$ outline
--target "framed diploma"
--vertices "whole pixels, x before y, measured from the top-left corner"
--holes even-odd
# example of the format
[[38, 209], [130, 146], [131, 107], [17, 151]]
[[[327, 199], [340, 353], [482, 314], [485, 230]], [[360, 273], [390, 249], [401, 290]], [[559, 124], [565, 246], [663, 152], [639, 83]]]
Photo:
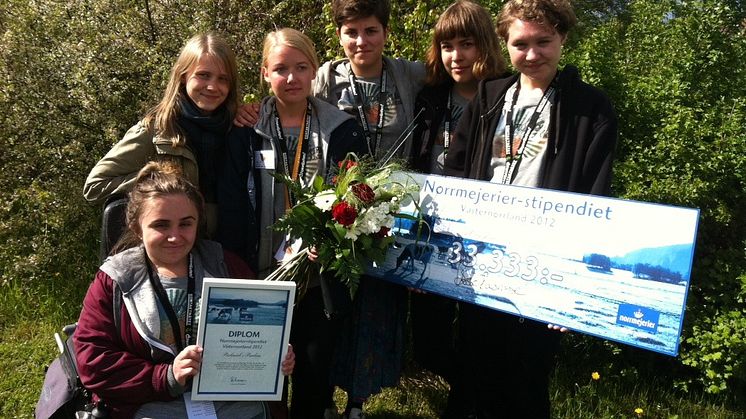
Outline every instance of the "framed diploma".
[[416, 182], [420, 185], [419, 206], [430, 230], [417, 235], [417, 226], [408, 220], [399, 220], [393, 228], [397, 242], [389, 251], [385, 261], [369, 269], [369, 274], [408, 286], [537, 321], [561, 325], [580, 332], [672, 356], [677, 354], [690, 280], [699, 211], [695, 209], [448, 177], [411, 174], [402, 174], [402, 183]]
[[281, 363], [287, 353], [296, 286], [294, 282], [205, 278], [203, 285], [197, 336], [197, 343], [204, 348], [200, 373], [194, 377], [191, 400], [229, 400], [233, 401], [280, 400], [282, 395], [284, 380], [281, 370]]

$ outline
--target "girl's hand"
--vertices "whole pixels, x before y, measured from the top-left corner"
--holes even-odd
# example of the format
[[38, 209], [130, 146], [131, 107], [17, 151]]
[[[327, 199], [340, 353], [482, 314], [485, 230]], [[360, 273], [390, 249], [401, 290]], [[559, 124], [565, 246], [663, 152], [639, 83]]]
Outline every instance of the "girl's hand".
[[281, 365], [281, 371], [285, 376], [292, 374], [295, 364], [295, 356], [294, 351], [292, 345], [288, 344], [288, 351], [286, 356]]
[[201, 359], [203, 348], [197, 345], [189, 345], [175, 357], [173, 364], [173, 368], [174, 377], [180, 385], [185, 386], [188, 379], [194, 376], [199, 372], [201, 364]]
[[318, 251], [315, 247], [316, 246], [310, 246], [308, 250], [308, 260], [311, 262], [316, 262], [319, 256]]
[[547, 324], [548, 329], [557, 331], [557, 330], [563, 333], [567, 332], [568, 330], [567, 328], [562, 326], [551, 324]]
[[237, 110], [237, 113], [233, 122], [235, 126], [242, 127], [246, 126], [253, 127], [257, 123], [259, 116], [260, 108], [260, 104], [255, 102], [256, 103], [249, 103], [241, 105]]

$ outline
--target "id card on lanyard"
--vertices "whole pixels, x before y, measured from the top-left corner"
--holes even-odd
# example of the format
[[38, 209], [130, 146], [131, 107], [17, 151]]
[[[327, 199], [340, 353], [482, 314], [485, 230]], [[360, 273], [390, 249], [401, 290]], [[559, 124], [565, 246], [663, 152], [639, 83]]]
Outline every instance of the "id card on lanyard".
[[530, 141], [530, 136], [536, 127], [538, 120], [545, 108], [550, 102], [554, 94], [555, 89], [553, 85], [549, 86], [544, 93], [540, 101], [536, 106], [525, 128], [521, 137], [521, 143], [515, 154], [513, 152], [515, 129], [514, 112], [514, 108], [519, 96], [520, 88], [520, 80], [515, 83], [514, 95], [506, 97], [504, 108], [506, 113], [504, 143], [506, 159], [502, 180], [502, 184], [511, 184], [515, 176], [515, 172], [520, 164], [524, 153]]
[[177, 315], [162, 284], [159, 279], [157, 273], [154, 273], [146, 251], [143, 249], [147, 268], [148, 278], [169, 320], [179, 353], [187, 346], [194, 344], [196, 337], [194, 333], [194, 323], [196, 304], [195, 276], [193, 255], [189, 253], [188, 264], [187, 301], [184, 332], [182, 336]]
[[[286, 138], [281, 124], [279, 114], [275, 107], [274, 114], [275, 140], [279, 147], [281, 154], [281, 159], [282, 169], [286, 175], [290, 176], [294, 182], [305, 175], [308, 159], [311, 130], [312, 108], [309, 101], [296, 148], [292, 168], [290, 165], [289, 151]], [[286, 186], [286, 209], [291, 208], [294, 204], [296, 199]]]

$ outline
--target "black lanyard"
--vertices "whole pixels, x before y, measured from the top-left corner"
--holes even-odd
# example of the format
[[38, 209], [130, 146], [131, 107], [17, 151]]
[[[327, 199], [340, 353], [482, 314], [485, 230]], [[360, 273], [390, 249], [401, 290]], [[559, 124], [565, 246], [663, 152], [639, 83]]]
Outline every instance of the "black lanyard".
[[443, 155], [446, 156], [448, 151], [451, 140], [451, 131], [450, 127], [452, 122], [452, 104], [453, 88], [451, 88], [448, 95], [447, 106], [445, 114], [444, 127], [443, 135], [444, 143], [444, 150]]
[[[281, 151], [281, 160], [285, 174], [289, 176], [294, 180], [299, 179], [305, 179], [305, 175], [308, 159], [308, 155], [311, 131], [312, 107], [309, 100], [307, 106], [306, 113], [304, 117], [303, 129], [298, 139], [299, 143], [297, 147], [294, 161], [294, 165], [291, 171], [289, 156], [289, 151], [286, 138], [281, 123], [279, 114], [276, 105], [274, 111], [274, 122], [276, 134], [275, 140], [278, 144]], [[295, 200], [288, 188], [288, 205], [292, 206]]]
[[355, 103], [357, 107], [358, 115], [366, 140], [370, 155], [374, 156], [383, 134], [383, 128], [385, 112], [386, 92], [387, 74], [384, 60], [382, 67], [380, 81], [380, 88], [378, 97], [379, 107], [378, 119], [376, 129], [376, 139], [373, 144], [370, 130], [370, 126], [367, 120], [364, 107], [364, 101], [359, 91], [359, 87], [357, 78], [348, 62], [348, 77]]
[[514, 129], [513, 130], [514, 121], [513, 119], [514, 107], [519, 95], [520, 87], [520, 80], [517, 80], [515, 87], [514, 95], [507, 97], [505, 107], [507, 110], [505, 126], [505, 141], [504, 145], [505, 149], [506, 161], [502, 181], [503, 184], [511, 184], [515, 175], [515, 171], [520, 163], [524, 152], [530, 140], [530, 136], [535, 128], [539, 118], [554, 92], [554, 86], [550, 85], [544, 93], [540, 101], [536, 106], [532, 115], [523, 133], [521, 144], [515, 156], [513, 153]]
[[180, 332], [179, 322], [174, 309], [158, 276], [154, 274], [146, 250], [144, 249], [145, 262], [147, 267], [148, 275], [151, 284], [155, 291], [157, 296], [169, 320], [179, 353], [187, 346], [195, 343], [193, 330], [196, 304], [195, 287], [195, 281], [193, 257], [191, 253], [189, 254], [188, 271], [187, 296], [187, 309], [186, 313], [184, 333], [183, 338]]

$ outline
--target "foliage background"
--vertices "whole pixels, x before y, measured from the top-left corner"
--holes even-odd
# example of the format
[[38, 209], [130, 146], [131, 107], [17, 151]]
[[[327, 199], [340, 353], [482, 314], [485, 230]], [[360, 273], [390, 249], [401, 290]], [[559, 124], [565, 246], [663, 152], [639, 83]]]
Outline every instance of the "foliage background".
[[[261, 93], [258, 78], [263, 34], [275, 27], [292, 26], [314, 38], [323, 60], [340, 55], [327, 3], [320, 0], [195, 0], [68, 0], [6, 0], [0, 14], [0, 280], [0, 370], [23, 369], [20, 376], [0, 378], [0, 415], [26, 413], [38, 395], [45, 365], [53, 356], [51, 333], [77, 317], [82, 297], [97, 265], [100, 208], [82, 200], [81, 187], [90, 168], [160, 96], [170, 67], [185, 39], [197, 31], [217, 30], [235, 46], [245, 93]], [[575, 0], [580, 24], [565, 46], [565, 61], [578, 65], [585, 80], [607, 91], [620, 116], [620, 139], [615, 170], [615, 196], [700, 208], [701, 217], [680, 357], [670, 358], [576, 335], [566, 338], [563, 362], [571, 367], [590, 363], [603, 366], [604, 372], [640, 379], [655, 376], [683, 391], [703, 391], [722, 394], [743, 405], [746, 392], [746, 166], [746, 31], [744, 3], [736, 0], [635, 0]], [[448, 0], [394, 1], [387, 54], [413, 59], [423, 58], [433, 24]], [[496, 15], [502, 1], [488, 0], [482, 3]]]

